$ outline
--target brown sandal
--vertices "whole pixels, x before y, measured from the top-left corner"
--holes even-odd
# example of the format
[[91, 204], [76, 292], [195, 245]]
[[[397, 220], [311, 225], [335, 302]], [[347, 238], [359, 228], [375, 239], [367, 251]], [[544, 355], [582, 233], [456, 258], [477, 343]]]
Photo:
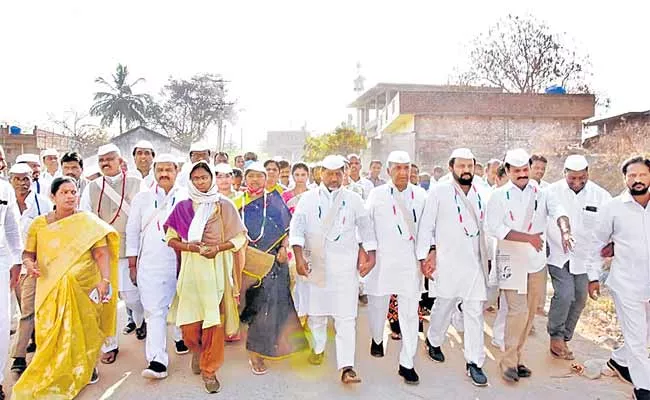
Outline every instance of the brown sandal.
[[259, 360], [259, 362], [256, 361], [255, 363], [251, 360], [249, 360], [249, 364], [251, 367], [251, 372], [255, 375], [264, 375], [268, 372], [268, 368], [265, 365], [263, 360]]
[[347, 367], [342, 370], [341, 380], [343, 384], [348, 384], [359, 383], [362, 381], [361, 380], [353, 369], [352, 367]]
[[119, 349], [114, 349], [103, 354], [100, 360], [102, 364], [112, 364], [116, 362], [117, 356], [119, 352]]

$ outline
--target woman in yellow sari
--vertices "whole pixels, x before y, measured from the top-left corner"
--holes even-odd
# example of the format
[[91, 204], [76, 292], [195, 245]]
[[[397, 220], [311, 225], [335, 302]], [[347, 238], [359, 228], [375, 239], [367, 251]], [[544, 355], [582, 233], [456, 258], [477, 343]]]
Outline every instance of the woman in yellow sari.
[[75, 180], [66, 176], [53, 180], [50, 192], [55, 205], [55, 211], [35, 219], [29, 229], [22, 260], [30, 273], [37, 278], [35, 309], [35, 322], [37, 350], [30, 364], [13, 388], [12, 399], [45, 399], [52, 400], [73, 399], [88, 383], [94, 383], [99, 379], [95, 367], [103, 341], [115, 331], [117, 296], [111, 296], [111, 287], [117, 287], [117, 269], [119, 237], [113, 228], [91, 213], [76, 211], [77, 201], [77, 188]]

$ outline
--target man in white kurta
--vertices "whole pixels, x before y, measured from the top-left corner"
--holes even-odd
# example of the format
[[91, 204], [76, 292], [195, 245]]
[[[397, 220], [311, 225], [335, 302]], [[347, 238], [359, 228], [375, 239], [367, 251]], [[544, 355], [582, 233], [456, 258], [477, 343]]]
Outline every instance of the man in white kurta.
[[481, 195], [482, 185], [472, 184], [475, 158], [469, 149], [457, 149], [451, 155], [449, 165], [453, 180], [435, 185], [429, 192], [418, 233], [417, 244], [417, 257], [421, 261], [423, 273], [433, 279], [429, 283], [431, 289], [437, 296], [432, 310], [426, 343], [430, 358], [434, 361], [444, 362], [445, 358], [440, 348], [446, 339], [446, 333], [458, 300], [462, 300], [464, 335], [464, 351], [466, 363], [466, 371], [476, 386], [487, 386], [487, 378], [481, 369], [485, 360], [483, 325], [483, 304], [487, 299], [488, 253], [487, 240], [483, 228], [486, 205]]
[[35, 193], [47, 196], [49, 195], [49, 185], [41, 180], [42, 166], [40, 158], [37, 154], [29, 153], [24, 153], [19, 155], [16, 159], [16, 164], [21, 163], [25, 163], [31, 167], [33, 173], [32, 176], [32, 189]]
[[[14, 206], [16, 215], [20, 215], [19, 222], [22, 242], [26, 242], [28, 230], [33, 220], [39, 216], [49, 213], [54, 207], [47, 197], [36, 194], [31, 188], [32, 178], [32, 170], [27, 164], [21, 163], [12, 166], [9, 172], [9, 181], [13, 188], [16, 199]], [[13, 372], [22, 373], [27, 368], [26, 358], [29, 342], [33, 338], [34, 330], [36, 278], [27, 274], [27, 270], [23, 267], [18, 285], [15, 290], [20, 308], [20, 320], [12, 354], [14, 361], [11, 368]]]
[[145, 140], [141, 140], [136, 143], [133, 149], [132, 153], [136, 167], [134, 171], [129, 171], [128, 174], [142, 179], [142, 190], [144, 191], [153, 189], [157, 182], [156, 181], [153, 166], [153, 161], [156, 154], [151, 142]]
[[587, 301], [589, 280], [587, 275], [586, 264], [592, 253], [601, 250], [592, 248], [593, 242], [593, 233], [601, 214], [602, 206], [611, 200], [611, 195], [604, 189], [589, 179], [588, 162], [583, 155], [570, 155], [564, 162], [564, 178], [550, 185], [545, 189], [556, 197], [566, 211], [572, 226], [572, 231], [576, 241], [573, 251], [568, 253], [564, 251], [560, 231], [556, 224], [550, 223], [547, 230], [549, 247], [548, 268], [554, 290], [548, 314], [547, 330], [550, 337], [550, 351], [556, 358], [573, 360], [574, 356], [566, 343], [571, 340], [578, 321]]
[[607, 366], [615, 371], [620, 378], [634, 384], [635, 399], [650, 399], [650, 361], [648, 354], [650, 327], [650, 193], [647, 189], [650, 185], [650, 160], [639, 155], [624, 162], [622, 170], [625, 178], [626, 190], [603, 207], [601, 217], [595, 231], [595, 243], [587, 268], [590, 283], [589, 294], [596, 299], [600, 289], [599, 281], [602, 262], [599, 249], [611, 242], [614, 247], [614, 256], [606, 283], [613, 297], [618, 318], [624, 338], [624, 345], [613, 352]]
[[419, 321], [418, 316], [419, 301], [423, 290], [423, 276], [415, 254], [416, 238], [427, 193], [421, 188], [409, 183], [411, 161], [407, 152], [395, 151], [388, 156], [388, 170], [391, 180], [386, 184], [376, 187], [371, 191], [367, 201], [367, 207], [374, 225], [377, 244], [376, 265], [367, 276], [366, 289], [368, 296], [370, 327], [372, 336], [371, 355], [382, 358], [384, 354], [383, 342], [386, 319], [391, 294], [397, 295], [399, 322], [402, 335], [402, 345], [399, 360], [399, 373], [408, 384], [419, 384], [419, 378], [414, 368], [414, 359], [417, 351]]
[[41, 153], [42, 167], [39, 179], [43, 189], [40, 194], [45, 196], [49, 196], [49, 189], [53, 180], [57, 177], [62, 176], [62, 171], [59, 162], [59, 155], [57, 150], [53, 148], [48, 148]]
[[[2, 388], [9, 352], [11, 316], [10, 311], [10, 298], [12, 290], [17, 284], [22, 263], [21, 259], [22, 243], [19, 226], [19, 218], [15, 211], [15, 205], [16, 201], [13, 189], [9, 183], [0, 178], [0, 223], [4, 226], [0, 234], [0, 398], [4, 398], [4, 393]], [[0, 146], [0, 153], [5, 153]]]
[[530, 157], [524, 149], [508, 150], [505, 160], [505, 165], [510, 179], [509, 183], [495, 190], [488, 201], [486, 217], [486, 229], [490, 235], [498, 239], [495, 264], [500, 290], [504, 293], [508, 306], [505, 331], [505, 353], [499, 363], [503, 379], [509, 382], [518, 382], [520, 378], [529, 378], [533, 372], [523, 364], [523, 348], [532, 327], [533, 321], [546, 280], [546, 256], [545, 233], [549, 217], [559, 225], [562, 232], [562, 242], [565, 249], [569, 249], [573, 240], [568, 219], [558, 200], [552, 195], [540, 189], [536, 181], [530, 179]]
[[312, 335], [312, 353], [308, 361], [317, 366], [322, 363], [327, 337], [328, 317], [333, 317], [336, 331], [337, 368], [342, 371], [342, 381], [347, 384], [361, 381], [354, 370], [355, 355], [358, 283], [357, 262], [360, 249], [357, 237], [357, 229], [365, 251], [374, 255], [376, 244], [370, 219], [360, 196], [349, 190], [342, 188], [344, 162], [340, 156], [327, 156], [323, 162], [322, 180], [319, 188], [305, 193], [298, 204], [291, 221], [289, 241], [294, 250], [299, 275], [296, 285], [296, 306], [299, 316], [305, 316]]
[[177, 185], [181, 187], [188, 188], [190, 181], [190, 177], [189, 177], [192, 166], [197, 162], [201, 160], [205, 160], [208, 164], [212, 164], [210, 146], [204, 142], [196, 142], [191, 145], [189, 153], [190, 162], [184, 163], [179, 172], [177, 179]]
[[[161, 154], [154, 160], [152, 173], [155, 174], [157, 184], [151, 190], [138, 193], [134, 198], [126, 228], [126, 250], [125, 254], [129, 261], [131, 280], [138, 286], [147, 324], [146, 355], [149, 366], [142, 373], [143, 377], [151, 379], [161, 379], [166, 377], [169, 360], [167, 349], [167, 315], [176, 291], [177, 275], [177, 259], [175, 251], [166, 245], [163, 225], [176, 204], [189, 197], [186, 190], [175, 185], [178, 168], [176, 160], [171, 154]], [[180, 339], [175, 337], [178, 346]]]

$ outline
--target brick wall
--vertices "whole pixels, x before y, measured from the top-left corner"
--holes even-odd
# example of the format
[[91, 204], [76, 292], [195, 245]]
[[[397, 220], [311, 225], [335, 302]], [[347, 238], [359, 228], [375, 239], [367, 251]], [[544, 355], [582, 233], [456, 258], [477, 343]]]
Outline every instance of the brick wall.
[[431, 171], [435, 165], [446, 165], [449, 156], [454, 149], [460, 147], [469, 147], [480, 162], [484, 163], [491, 158], [502, 158], [508, 149], [523, 147], [531, 153], [540, 152], [547, 155], [555, 153], [557, 149], [579, 144], [581, 136], [581, 124], [580, 119], [556, 118], [492, 117], [436, 116], [417, 115], [415, 119], [416, 143], [416, 160], [424, 170]]

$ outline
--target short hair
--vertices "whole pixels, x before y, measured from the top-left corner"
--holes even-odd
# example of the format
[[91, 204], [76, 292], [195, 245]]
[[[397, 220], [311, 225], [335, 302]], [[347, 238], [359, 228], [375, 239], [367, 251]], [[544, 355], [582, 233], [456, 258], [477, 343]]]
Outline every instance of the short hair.
[[301, 162], [298, 162], [294, 164], [291, 171], [292, 175], [294, 174], [296, 170], [301, 169], [305, 170], [309, 175], [309, 168], [305, 163]]
[[505, 165], [500, 165], [497, 170], [497, 175], [499, 178], [503, 178], [507, 173]]
[[411, 163], [411, 169], [414, 169], [418, 171], [419, 173], [419, 168], [415, 163]]
[[[141, 149], [150, 150], [151, 152], [153, 157], [155, 157], [155, 152], [154, 150], [147, 147], [148, 148], [143, 148]], [[136, 152], [136, 148], [137, 149], [141, 147], [134, 147], [131, 155], [135, 157]], [[191, 152], [190, 153], [191, 155]]]
[[56, 194], [60, 188], [64, 183], [71, 183], [77, 187], [77, 182], [74, 178], [67, 176], [61, 176], [63, 177], [58, 177], [53, 180], [50, 187], [50, 191], [52, 196], [56, 195]]
[[290, 168], [291, 167], [290, 163], [286, 160], [281, 160], [277, 162], [278, 166], [278, 167], [281, 171], [283, 169]]
[[216, 160], [216, 157], [221, 156], [225, 156], [227, 161], [228, 159], [229, 161], [229, 156], [227, 152], [220, 151], [216, 153], [214, 157]]
[[476, 162], [475, 160], [475, 168], [478, 167], [482, 169], [483, 169], [483, 165], [479, 162]]
[[268, 159], [270, 160], [266, 160], [263, 165], [266, 169], [268, 165], [272, 163], [275, 164], [279, 171], [279, 168], [280, 170], [278, 162], [272, 159]]
[[622, 170], [623, 175], [626, 175], [629, 167], [634, 164], [640, 164], [638, 163], [644, 164], [650, 171], [650, 159], [647, 158], [640, 155], [636, 156], [634, 156], [630, 158], [629, 158], [622, 163], [621, 172]]
[[[440, 165], [436, 166], [433, 168], [433, 172], [439, 171], [444, 172], [444, 169], [440, 166], [438, 166]], [[452, 165], [453, 167], [453, 164]]]
[[378, 160], [372, 160], [369, 165], [371, 167], [375, 164], [379, 164], [379, 166], [382, 166], [383, 165], [382, 161]]
[[232, 167], [233, 174], [232, 172], [233, 177], [239, 178], [243, 178], [243, 172], [241, 169], [234, 167], [233, 169]]
[[243, 155], [236, 155], [234, 159], [235, 159], [235, 161], [240, 158], [243, 160], [244, 159]]
[[76, 152], [72, 151], [74, 152], [67, 152], [62, 156], [60, 161], [61, 165], [66, 162], [77, 162], [82, 170], [83, 168], [83, 160], [80, 155]]
[[258, 157], [256, 153], [252, 152], [246, 152], [243, 157], [245, 161], [257, 161], [258, 159]]
[[530, 159], [531, 166], [534, 161], [539, 161], [544, 163], [547, 164], [548, 162], [547, 158], [540, 154], [533, 154]]

